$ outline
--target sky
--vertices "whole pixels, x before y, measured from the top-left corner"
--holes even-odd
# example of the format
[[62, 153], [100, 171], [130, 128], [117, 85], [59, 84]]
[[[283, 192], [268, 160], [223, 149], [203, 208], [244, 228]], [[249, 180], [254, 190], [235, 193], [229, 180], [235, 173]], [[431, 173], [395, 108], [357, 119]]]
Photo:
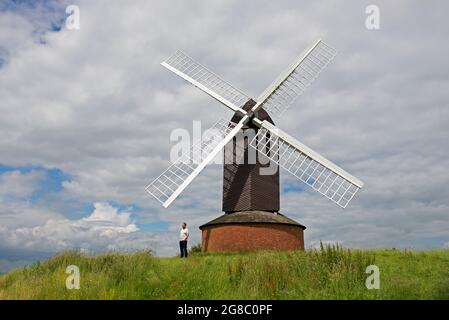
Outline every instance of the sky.
[[[338, 50], [338, 56], [314, 83], [276, 123], [280, 128], [362, 180], [366, 184], [346, 209], [342, 209], [307, 187], [287, 172], [281, 171], [281, 212], [306, 226], [305, 247], [314, 247], [319, 241], [335, 242], [354, 248], [377, 247], [420, 249], [449, 248], [449, 105], [449, 43], [448, 2], [444, 1], [247, 1], [95, 1], [81, 0], [16, 1], [0, 0], [0, 272], [44, 258], [62, 250], [75, 249], [87, 252], [153, 250], [157, 255], [172, 256], [177, 253], [179, 225], [186, 220], [191, 231], [190, 244], [200, 243], [201, 235], [198, 226], [221, 215], [222, 167], [218, 164], [209, 165], [167, 210], [144, 191], [145, 187], [169, 165], [172, 131], [178, 129], [193, 130], [194, 121], [200, 121], [204, 130], [221, 118], [230, 119], [233, 113], [218, 102], [161, 67], [160, 62], [180, 48], [254, 99], [306, 48], [320, 37]], [[68, 29], [65, 24], [69, 4], [80, 8], [80, 30]], [[379, 7], [380, 30], [368, 30], [366, 7], [373, 4]]]

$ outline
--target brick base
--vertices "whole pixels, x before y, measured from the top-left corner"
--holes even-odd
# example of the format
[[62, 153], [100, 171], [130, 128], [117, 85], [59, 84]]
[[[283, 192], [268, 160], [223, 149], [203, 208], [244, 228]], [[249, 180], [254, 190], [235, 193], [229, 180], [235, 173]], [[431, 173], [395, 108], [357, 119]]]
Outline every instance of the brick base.
[[204, 226], [202, 229], [202, 252], [215, 252], [248, 251], [267, 249], [274, 250], [304, 250], [304, 245], [303, 228], [296, 225], [265, 223], [246, 223], [242, 224], [225, 224]]

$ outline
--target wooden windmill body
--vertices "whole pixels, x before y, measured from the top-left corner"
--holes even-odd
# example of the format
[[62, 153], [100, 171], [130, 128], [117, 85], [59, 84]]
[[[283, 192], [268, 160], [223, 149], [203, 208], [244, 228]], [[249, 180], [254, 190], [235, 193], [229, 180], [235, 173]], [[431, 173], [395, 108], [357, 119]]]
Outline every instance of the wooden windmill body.
[[[258, 156], [255, 163], [248, 163], [247, 153], [251, 151], [246, 142], [234, 139], [224, 148], [223, 183], [223, 215], [201, 226], [202, 236], [201, 246], [203, 251], [209, 252], [226, 251], [249, 251], [262, 249], [291, 250], [304, 250], [303, 232], [306, 227], [279, 213], [280, 202], [279, 168], [277, 164], [274, 174], [262, 174], [260, 168], [268, 166], [266, 162], [260, 162]], [[265, 110], [261, 109], [258, 114], [259, 119], [268, 121], [274, 124], [272, 119]], [[240, 163], [236, 160], [238, 147], [244, 145], [243, 155], [244, 159]], [[242, 108], [249, 111], [257, 103], [253, 100], [249, 100]], [[250, 123], [241, 130], [253, 130], [257, 132], [258, 127]], [[236, 123], [240, 120], [238, 115], [234, 115], [230, 121]], [[239, 137], [244, 138], [245, 134]]]

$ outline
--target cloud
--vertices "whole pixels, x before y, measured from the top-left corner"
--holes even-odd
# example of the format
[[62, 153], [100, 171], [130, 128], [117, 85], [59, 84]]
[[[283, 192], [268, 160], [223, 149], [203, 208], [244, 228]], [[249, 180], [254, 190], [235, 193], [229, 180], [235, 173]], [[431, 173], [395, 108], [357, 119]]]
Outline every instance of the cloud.
[[83, 219], [84, 221], [89, 222], [110, 223], [119, 227], [125, 227], [124, 232], [133, 232], [138, 230], [134, 223], [130, 219], [131, 212], [126, 212], [118, 213], [116, 209], [107, 204], [103, 203], [97, 203], [94, 205], [95, 211], [91, 215]]
[[63, 18], [62, 14], [68, 1], [64, 0], [38, 0], [36, 1], [4, 1], [0, 3], [0, 68], [3, 64], [8, 63], [9, 59], [23, 50], [45, 42], [45, 33], [49, 30], [59, 30], [62, 23]]
[[[154, 250], [157, 254], [168, 255], [174, 254], [172, 243], [176, 243], [176, 237], [169, 233], [158, 231], [149, 232], [140, 230], [132, 216], [132, 208], [119, 209], [107, 203], [99, 202], [93, 204], [93, 211], [86, 216], [76, 219], [70, 219], [47, 204], [34, 203], [28, 200], [41, 186], [45, 171], [35, 170], [27, 172], [21, 172], [17, 170], [12, 170], [0, 174], [0, 252], [1, 262], [0, 270], [5, 270], [9, 267], [19, 265], [24, 262], [30, 262], [38, 256], [42, 258], [47, 257], [52, 253], [64, 250], [79, 249], [94, 253], [105, 251], [118, 250], [132, 251], [137, 250]], [[10, 253], [17, 252], [16, 256]]]
[[142, 233], [130, 217], [131, 213], [127, 212], [120, 212], [115, 208], [108, 204], [104, 203], [95, 203], [95, 209], [89, 216], [76, 220], [72, 220], [61, 218], [48, 220], [43, 224], [32, 227], [9, 228], [2, 226], [0, 228], [0, 237], [3, 247], [16, 247], [28, 250], [39, 250], [44, 248], [49, 252], [56, 252], [71, 249], [81, 249], [93, 252], [97, 252], [115, 250], [143, 250], [153, 249], [158, 240], [156, 236]]
[[22, 173], [19, 171], [9, 171], [0, 175], [0, 201], [3, 197], [12, 196], [29, 197], [36, 188], [37, 185], [42, 178], [41, 173], [36, 171], [32, 171], [27, 173]]

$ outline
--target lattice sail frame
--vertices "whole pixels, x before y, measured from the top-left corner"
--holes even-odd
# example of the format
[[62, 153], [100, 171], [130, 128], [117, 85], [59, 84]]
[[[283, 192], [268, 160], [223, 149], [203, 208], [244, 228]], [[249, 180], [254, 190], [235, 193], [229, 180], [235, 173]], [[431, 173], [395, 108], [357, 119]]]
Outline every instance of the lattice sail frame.
[[178, 50], [164, 62], [162, 62], [162, 65], [199, 88], [232, 109], [234, 111], [236, 111], [247, 102], [250, 98], [214, 73], [201, 64], [190, 57], [182, 51]]
[[261, 128], [253, 139], [249, 145], [278, 165], [292, 174], [303, 182], [311, 187], [341, 207], [345, 209], [362, 185], [361, 183], [355, 184], [352, 180], [347, 178], [346, 173], [335, 165], [331, 166], [328, 165], [318, 157], [315, 157], [305, 149], [301, 150], [276, 134], [275, 131]]
[[[237, 124], [221, 119], [213, 128], [217, 126], [219, 133], [212, 138], [209, 143], [203, 141], [193, 145], [189, 156], [183, 157], [173, 164], [156, 179], [145, 188], [151, 194], [166, 207], [175, 199], [223, 147], [243, 126], [246, 122], [251, 121], [257, 125], [263, 124], [260, 120], [252, 117], [261, 107], [274, 116], [280, 116], [305, 90], [312, 83], [335, 56], [338, 51], [319, 40], [285, 72], [260, 96], [256, 105], [248, 113], [241, 108], [250, 98], [211, 71], [182, 52], [178, 51], [162, 63], [163, 66], [197, 87], [244, 117]], [[362, 182], [293, 138], [284, 133], [280, 136], [273, 133], [274, 126], [268, 130], [269, 124], [259, 130], [259, 132], [249, 145], [254, 148], [260, 149], [257, 141], [262, 141], [270, 139], [263, 147], [261, 153], [269, 146], [276, 149], [269, 150], [265, 153], [267, 157], [340, 206], [345, 208], [359, 189], [363, 186]], [[195, 160], [205, 158], [200, 164]]]
[[273, 116], [280, 117], [290, 106], [306, 89], [319, 75], [333, 59], [338, 54], [336, 50], [319, 39], [306, 54], [296, 60], [294, 64], [284, 73], [270, 86], [271, 90], [266, 91], [259, 97], [258, 101], [261, 101], [261, 106]]
[[205, 132], [203, 138], [193, 143], [188, 154], [181, 157], [171, 165], [157, 178], [146, 187], [145, 190], [165, 206], [174, 194], [191, 175], [204, 159], [208, 157], [209, 155], [236, 126], [236, 124], [230, 121], [224, 119], [220, 119], [209, 129]]

